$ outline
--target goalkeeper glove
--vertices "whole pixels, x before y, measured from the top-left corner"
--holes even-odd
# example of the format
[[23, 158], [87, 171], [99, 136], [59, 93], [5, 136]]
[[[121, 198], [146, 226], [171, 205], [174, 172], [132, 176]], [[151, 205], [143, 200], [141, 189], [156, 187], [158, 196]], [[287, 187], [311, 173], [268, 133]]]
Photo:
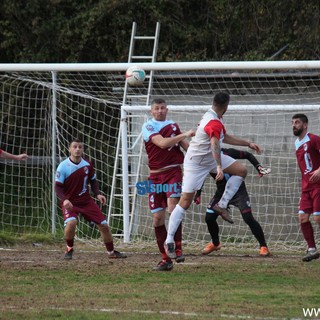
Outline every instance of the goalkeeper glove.
[[257, 169], [260, 177], [261, 177], [270, 173], [271, 171], [271, 169], [269, 168], [265, 168], [260, 165], [257, 167]]

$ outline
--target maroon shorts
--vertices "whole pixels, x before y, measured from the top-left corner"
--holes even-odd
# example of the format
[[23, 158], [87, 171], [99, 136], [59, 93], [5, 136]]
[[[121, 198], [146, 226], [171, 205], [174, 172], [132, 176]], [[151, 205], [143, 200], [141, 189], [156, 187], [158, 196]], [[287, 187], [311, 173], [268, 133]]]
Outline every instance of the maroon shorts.
[[66, 209], [62, 206], [62, 208], [64, 220], [66, 223], [71, 218], [75, 218], [77, 219], [80, 213], [84, 218], [84, 219], [90, 222], [92, 221], [93, 222], [97, 224], [101, 224], [102, 222], [106, 220], [106, 219], [100, 208], [97, 204], [93, 199], [90, 199], [89, 201], [84, 204], [79, 205], [79, 204], [73, 206], [73, 208], [71, 211]]
[[168, 170], [163, 172], [155, 173], [150, 174], [149, 179], [152, 184], [150, 189], [149, 198], [149, 207], [152, 213], [154, 213], [167, 208], [167, 199], [171, 197], [172, 198], [180, 198], [181, 194], [182, 170], [180, 166]]
[[307, 213], [311, 214], [320, 215], [320, 188], [316, 188], [308, 191], [302, 191], [299, 203], [299, 213]]

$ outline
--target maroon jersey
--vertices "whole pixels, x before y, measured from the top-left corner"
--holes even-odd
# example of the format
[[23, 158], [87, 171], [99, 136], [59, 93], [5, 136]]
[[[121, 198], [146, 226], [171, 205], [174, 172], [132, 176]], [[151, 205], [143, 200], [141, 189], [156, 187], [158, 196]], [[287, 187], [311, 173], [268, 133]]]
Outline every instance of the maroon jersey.
[[183, 163], [184, 155], [180, 148], [179, 143], [171, 147], [166, 149], [162, 149], [151, 142], [152, 137], [159, 134], [164, 138], [173, 137], [181, 134], [180, 128], [176, 123], [171, 120], [159, 121], [152, 119], [144, 123], [142, 130], [146, 150], [148, 157], [148, 164], [150, 169], [153, 170], [162, 168]]
[[312, 183], [309, 182], [310, 176], [311, 173], [320, 167], [320, 137], [311, 133], [307, 133], [305, 137], [301, 140], [295, 140], [296, 156], [297, 160], [302, 176], [302, 191], [305, 191], [317, 188], [320, 188], [320, 182]]
[[92, 163], [84, 159], [81, 159], [80, 163], [77, 164], [71, 161], [69, 157], [66, 160], [62, 161], [59, 165], [57, 169], [55, 181], [57, 186], [63, 187], [63, 197], [60, 198], [61, 202], [62, 202], [66, 199], [70, 200], [74, 205], [80, 205], [85, 204], [92, 199], [89, 192], [89, 183], [96, 179], [96, 176]]

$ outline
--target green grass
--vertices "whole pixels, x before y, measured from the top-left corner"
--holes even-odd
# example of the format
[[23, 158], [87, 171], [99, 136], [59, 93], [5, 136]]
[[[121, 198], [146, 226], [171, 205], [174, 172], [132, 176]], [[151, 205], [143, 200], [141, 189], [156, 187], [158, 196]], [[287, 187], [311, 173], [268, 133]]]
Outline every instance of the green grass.
[[10, 232], [1, 231], [0, 234], [0, 245], [6, 245], [4, 246], [12, 245], [10, 246], [19, 244], [22, 245], [33, 243], [37, 243], [52, 244], [57, 243], [57, 237], [61, 239], [63, 239], [63, 235], [61, 234], [55, 237], [54, 238], [52, 234], [45, 233], [47, 234], [41, 233], [28, 233], [14, 234]]
[[154, 254], [144, 254], [129, 252], [128, 258], [124, 260], [108, 261], [103, 251], [83, 250], [78, 249], [72, 261], [62, 261], [63, 247], [47, 246], [31, 250], [27, 248], [10, 251], [1, 251], [0, 286], [0, 319], [244, 319], [284, 319], [303, 318], [302, 308], [311, 307], [320, 307], [320, 286], [319, 260], [304, 264], [299, 257], [285, 256], [276, 253], [272, 258], [260, 258], [255, 255], [247, 256], [236, 255], [226, 252], [215, 256], [187, 255], [186, 263], [175, 265], [172, 272], [156, 272], [151, 269], [159, 261], [159, 256]]

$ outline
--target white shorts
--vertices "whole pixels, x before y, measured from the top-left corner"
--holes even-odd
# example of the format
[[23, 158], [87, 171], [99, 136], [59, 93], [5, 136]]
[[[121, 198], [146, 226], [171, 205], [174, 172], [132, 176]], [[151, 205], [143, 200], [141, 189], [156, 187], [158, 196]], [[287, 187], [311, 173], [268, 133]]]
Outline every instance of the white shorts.
[[[191, 157], [186, 154], [184, 161], [184, 165], [183, 169], [184, 171], [182, 185], [182, 192], [191, 193], [201, 189], [206, 177], [211, 171], [216, 173], [216, 162], [213, 158], [212, 154], [204, 156], [191, 156]], [[233, 164], [236, 160], [229, 156], [221, 153], [221, 164], [223, 170]]]

